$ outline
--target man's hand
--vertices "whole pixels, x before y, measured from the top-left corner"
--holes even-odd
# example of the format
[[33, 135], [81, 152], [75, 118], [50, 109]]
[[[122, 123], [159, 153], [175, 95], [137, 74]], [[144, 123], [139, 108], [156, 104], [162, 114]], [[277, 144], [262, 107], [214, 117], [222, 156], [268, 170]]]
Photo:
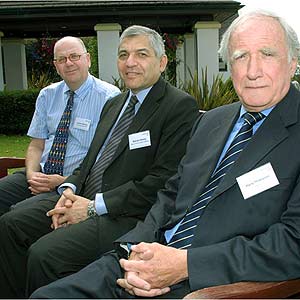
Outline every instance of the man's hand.
[[36, 195], [44, 192], [48, 192], [52, 191], [65, 180], [65, 177], [55, 174], [48, 175], [41, 172], [32, 172], [28, 177], [29, 190], [30, 190], [32, 194]]
[[170, 291], [170, 286], [182, 281], [188, 277], [187, 266], [187, 251], [161, 245], [157, 243], [141, 243], [131, 247], [132, 252], [129, 260], [121, 259], [120, 262], [121, 266], [125, 271], [124, 279], [118, 279], [117, 283], [131, 294], [143, 297], [152, 297], [164, 294]]
[[[72, 202], [69, 200], [68, 200], [66, 195], [74, 194], [73, 190], [71, 188], [67, 188], [63, 193], [57, 202], [54, 209], [64, 208], [66, 207], [70, 207], [72, 206]], [[47, 216], [52, 217], [52, 222], [51, 227], [54, 229], [56, 229], [65, 225], [67, 225], [62, 222], [58, 220], [62, 217], [63, 217], [63, 214], [55, 213], [48, 213], [51, 211], [48, 211], [47, 214]], [[54, 210], [50, 210], [52, 211]]]
[[65, 224], [69, 225], [78, 223], [88, 218], [87, 211], [87, 207], [90, 201], [89, 199], [76, 195], [75, 195], [71, 189], [66, 189], [63, 193], [57, 204], [54, 209], [48, 211], [47, 215], [52, 217], [53, 225], [55, 229]]

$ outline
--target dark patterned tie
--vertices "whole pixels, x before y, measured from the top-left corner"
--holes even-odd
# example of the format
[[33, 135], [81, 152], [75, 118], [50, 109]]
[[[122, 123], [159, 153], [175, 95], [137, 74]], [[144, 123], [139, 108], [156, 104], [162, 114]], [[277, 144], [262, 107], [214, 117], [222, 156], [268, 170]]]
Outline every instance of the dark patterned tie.
[[138, 101], [137, 96], [132, 96], [125, 110], [112, 133], [112, 134], [103, 152], [98, 160], [94, 165], [91, 170], [85, 186], [83, 196], [90, 199], [94, 198], [96, 193], [101, 191], [102, 181], [103, 174], [110, 162], [121, 140], [128, 129], [134, 117], [135, 113], [135, 106]]
[[210, 178], [202, 193], [193, 205], [188, 213], [186, 214], [176, 232], [168, 244], [170, 246], [180, 249], [190, 248], [194, 233], [194, 229], [197, 225], [198, 220], [200, 217], [209, 200], [213, 194], [221, 180], [225, 175], [236, 160], [241, 152], [252, 137], [254, 124], [261, 120], [265, 117], [262, 113], [248, 112], [244, 114], [244, 122], [242, 127], [233, 140], [220, 163]]
[[58, 174], [63, 176], [63, 168], [67, 145], [69, 132], [69, 128], [74, 100], [74, 92], [69, 90], [69, 98], [67, 104], [57, 128], [53, 142], [48, 157], [44, 166], [44, 173], [49, 174]]

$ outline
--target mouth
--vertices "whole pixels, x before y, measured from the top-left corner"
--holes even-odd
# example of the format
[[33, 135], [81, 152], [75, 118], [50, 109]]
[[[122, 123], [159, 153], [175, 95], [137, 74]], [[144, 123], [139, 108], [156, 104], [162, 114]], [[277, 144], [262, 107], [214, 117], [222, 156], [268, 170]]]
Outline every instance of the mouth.
[[69, 70], [65, 72], [68, 74], [72, 74], [76, 72], [78, 70], [76, 69], [72, 70]]
[[258, 89], [262, 89], [268, 87], [264, 85], [262, 86], [246, 86], [247, 89], [254, 89], [252, 90]]
[[140, 75], [140, 73], [139, 72], [129, 71], [125, 73], [127, 77], [135, 77]]

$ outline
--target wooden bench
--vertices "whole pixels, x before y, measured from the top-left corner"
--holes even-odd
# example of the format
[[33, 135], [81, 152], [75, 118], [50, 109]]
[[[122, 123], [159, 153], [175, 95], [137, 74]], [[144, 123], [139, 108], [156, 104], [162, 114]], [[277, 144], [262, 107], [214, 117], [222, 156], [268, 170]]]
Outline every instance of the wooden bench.
[[15, 168], [25, 167], [25, 158], [9, 157], [0, 157], [0, 178], [5, 176], [8, 175], [8, 169]]
[[264, 299], [271, 298], [275, 299], [290, 298], [300, 298], [300, 279], [296, 279], [292, 280], [277, 282], [241, 282], [225, 285], [215, 286], [201, 289], [188, 294], [183, 299], [258, 299], [256, 298]]

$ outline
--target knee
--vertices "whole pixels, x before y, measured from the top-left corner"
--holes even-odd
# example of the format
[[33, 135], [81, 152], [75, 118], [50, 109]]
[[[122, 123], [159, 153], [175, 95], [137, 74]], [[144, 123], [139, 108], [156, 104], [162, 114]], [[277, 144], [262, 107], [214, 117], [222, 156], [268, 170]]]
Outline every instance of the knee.
[[16, 215], [10, 212], [6, 213], [4, 213], [0, 218], [0, 234], [1, 238], [0, 239], [3, 243], [3, 240], [4, 236], [10, 233], [17, 231], [18, 225], [18, 219]]

